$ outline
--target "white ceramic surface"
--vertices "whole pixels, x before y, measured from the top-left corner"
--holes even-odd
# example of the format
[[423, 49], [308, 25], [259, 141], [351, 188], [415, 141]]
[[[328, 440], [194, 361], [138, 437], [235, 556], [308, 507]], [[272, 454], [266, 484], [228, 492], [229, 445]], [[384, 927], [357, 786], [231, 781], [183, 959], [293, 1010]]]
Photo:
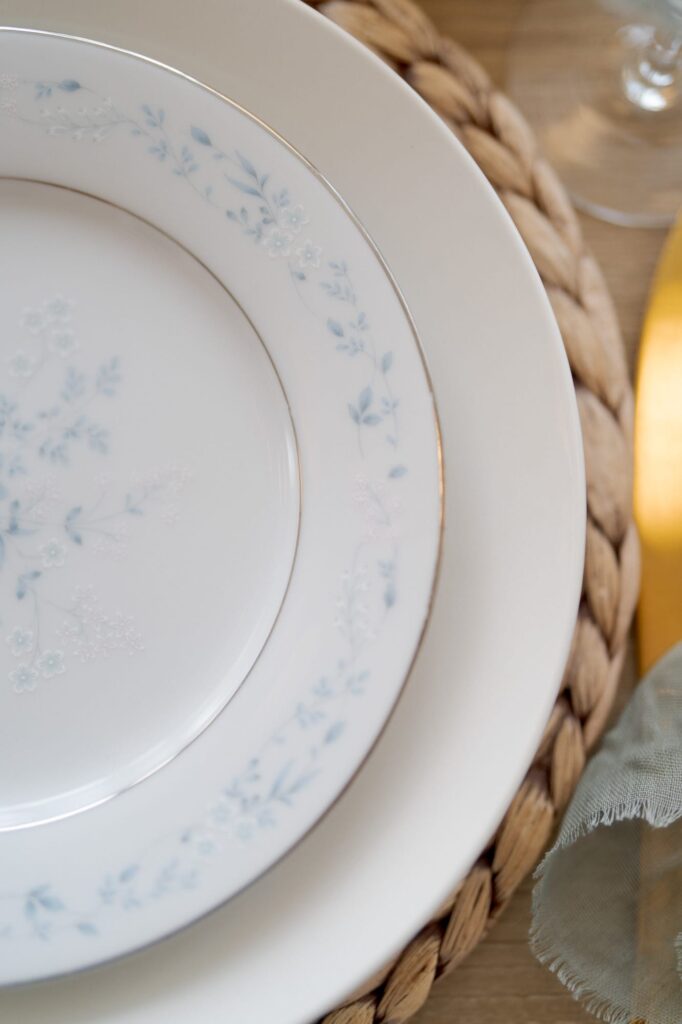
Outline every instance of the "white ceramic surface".
[[0, 1014], [30, 1024], [185, 1024], [187, 1018], [219, 1023], [228, 1017], [249, 1024], [302, 1024], [337, 1002], [400, 947], [435, 908], [488, 839], [525, 770], [558, 686], [579, 591], [583, 537], [584, 488], [577, 418], [560, 339], [532, 265], [507, 218], [471, 162], [435, 117], [380, 62], [293, 0], [206, 0], [199, 9], [178, 2], [121, 0], [114, 9], [91, 5], [88, 0], [62, 0], [57, 11], [47, 0], [0, 0], [4, 20], [96, 36], [150, 53], [212, 83], [274, 123], [336, 183], [378, 242], [399, 280], [418, 322], [440, 397], [449, 480], [446, 534], [444, 572], [428, 636], [403, 699], [371, 759], [344, 798], [294, 853], [229, 906], [191, 930], [131, 959], [83, 977], [0, 994]]
[[7, 733], [0, 756], [0, 981], [11, 983], [76, 970], [137, 949], [198, 918], [257, 877], [307, 832], [358, 769], [402, 688], [426, 621], [440, 542], [441, 486], [439, 441], [432, 393], [410, 318], [377, 253], [336, 195], [285, 143], [235, 105], [184, 77], [138, 57], [70, 38], [8, 29], [0, 32], [0, 215], [3, 225], [0, 304], [5, 351], [0, 370], [2, 617], [0, 716]]
[[175, 756], [227, 703], [255, 661], [280, 609], [294, 561], [299, 521], [299, 487], [296, 443], [285, 397], [266, 352], [250, 323], [220, 283], [183, 249], [140, 220], [88, 196], [47, 185], [0, 179], [0, 212], [4, 244], [0, 253], [0, 306], [8, 351], [0, 375], [0, 394], [13, 405], [12, 422], [30, 424], [26, 437], [2, 438], [4, 502], [15, 500], [16, 533], [3, 533], [3, 633], [0, 656], [0, 719], [8, 726], [0, 750], [0, 830], [57, 818], [119, 793]]

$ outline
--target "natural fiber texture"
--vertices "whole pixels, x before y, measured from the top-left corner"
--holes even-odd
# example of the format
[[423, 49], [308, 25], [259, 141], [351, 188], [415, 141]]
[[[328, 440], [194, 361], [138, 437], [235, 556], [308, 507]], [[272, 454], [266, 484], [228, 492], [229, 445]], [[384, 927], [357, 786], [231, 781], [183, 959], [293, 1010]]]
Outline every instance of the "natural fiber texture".
[[533, 952], [588, 1011], [608, 1024], [628, 1024], [640, 1020], [652, 1024], [679, 1024], [682, 1020], [682, 922], [679, 915], [682, 898], [682, 646], [681, 642], [666, 653], [639, 684], [615, 727], [611, 729], [581, 778], [553, 846], [536, 872], [530, 940]]
[[512, 103], [493, 87], [485, 71], [457, 44], [440, 36], [427, 17], [409, 0], [307, 0], [385, 59], [442, 117], [474, 157], [499, 194], [525, 242], [539, 272], [558, 321], [573, 373], [583, 433], [587, 479], [587, 542], [582, 599], [572, 648], [561, 689], [533, 765], [491, 843], [430, 925], [423, 929], [390, 967], [372, 979], [350, 1003], [326, 1016], [324, 1024], [401, 1024], [419, 1010], [436, 979], [460, 963], [484, 935], [544, 850], [583, 770], [587, 755], [604, 728], [618, 683], [639, 586], [639, 550], [631, 509], [633, 400], [618, 323], [602, 275], [585, 246], [577, 217], [558, 179], [542, 157], [530, 129]]

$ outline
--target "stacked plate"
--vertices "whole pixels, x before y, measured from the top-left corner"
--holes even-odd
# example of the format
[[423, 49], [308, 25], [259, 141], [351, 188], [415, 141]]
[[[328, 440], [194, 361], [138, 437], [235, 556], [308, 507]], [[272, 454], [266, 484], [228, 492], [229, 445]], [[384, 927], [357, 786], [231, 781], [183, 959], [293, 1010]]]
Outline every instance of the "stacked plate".
[[36, 0], [2, 0], [0, 43], [1, 360], [0, 365], [0, 722], [0, 1015], [27, 1022], [219, 1020], [305, 1022], [325, 1011], [385, 962], [431, 913], [489, 837], [530, 760], [566, 656], [581, 579], [584, 493], [577, 415], [561, 342], [534, 269], [496, 197], [444, 127], [387, 69], [295, 0], [230, 1], [203, 5], [122, 2], [109, 11], [75, 0], [49, 12]]

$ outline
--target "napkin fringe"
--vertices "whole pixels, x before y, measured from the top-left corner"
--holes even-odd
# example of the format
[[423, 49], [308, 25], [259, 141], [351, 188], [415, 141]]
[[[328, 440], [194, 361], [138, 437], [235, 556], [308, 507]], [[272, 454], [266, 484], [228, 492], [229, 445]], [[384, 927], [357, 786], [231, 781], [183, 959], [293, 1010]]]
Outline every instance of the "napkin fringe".
[[[590, 1013], [607, 1024], [630, 1024], [633, 1011], [614, 1002], [587, 985], [566, 960], [556, 952], [556, 921], [552, 928], [539, 923], [542, 910], [542, 897], [546, 871], [554, 854], [565, 849], [600, 828], [611, 826], [615, 823], [630, 820], [644, 820], [653, 828], [666, 828], [675, 823], [682, 815], [682, 808], [671, 794], [659, 794], [598, 809], [584, 821], [562, 829], [553, 848], [545, 856], [536, 869], [533, 877], [537, 880], [532, 899], [532, 922], [529, 934], [530, 948], [537, 959], [553, 973], [572, 995]], [[678, 960], [678, 970], [682, 975], [682, 931], [678, 936], [675, 946]]]
[[668, 828], [682, 815], [682, 807], [671, 796], [656, 794], [648, 797], [623, 802], [614, 806], [602, 808], [591, 816], [584, 825], [572, 830], [573, 834], [568, 833], [562, 845], [569, 845], [576, 840], [595, 831], [598, 827], [608, 827], [616, 823], [628, 820], [643, 820], [655, 828]]
[[607, 1024], [630, 1024], [632, 1016], [630, 1011], [599, 994], [585, 984], [564, 959], [556, 954], [553, 944], [554, 932], [538, 925], [534, 922], [530, 930], [529, 940], [531, 949], [537, 960], [554, 973], [575, 1000], [581, 1003], [587, 1011]]
[[658, 794], [631, 801], [624, 801], [613, 806], [603, 807], [597, 810], [585, 821], [569, 826], [564, 825], [553, 847], [544, 857], [535, 870], [533, 878], [541, 879], [544, 874], [547, 863], [555, 853], [572, 845], [601, 827], [609, 827], [616, 823], [631, 820], [645, 820], [652, 828], [669, 828], [682, 816], [682, 805], [672, 796]]

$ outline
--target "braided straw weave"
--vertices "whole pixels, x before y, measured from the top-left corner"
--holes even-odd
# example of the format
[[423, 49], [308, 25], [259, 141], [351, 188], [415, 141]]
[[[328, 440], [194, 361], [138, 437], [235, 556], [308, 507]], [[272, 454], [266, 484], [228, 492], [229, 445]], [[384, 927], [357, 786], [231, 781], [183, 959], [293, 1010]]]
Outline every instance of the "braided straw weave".
[[604, 729], [620, 676], [639, 584], [639, 552], [631, 505], [633, 400], [618, 324], [602, 275], [584, 244], [577, 217], [557, 177], [540, 154], [530, 129], [512, 103], [494, 88], [484, 70], [456, 43], [440, 36], [428, 17], [409, 0], [306, 0], [382, 57], [436, 110], [470, 152], [497, 191], [526, 244], [540, 274], [558, 322], [572, 370], [583, 433], [587, 480], [587, 539], [583, 591], [572, 648], [560, 692], [533, 763], [492, 842], [431, 923], [416, 936], [398, 958], [348, 1003], [327, 1016], [323, 1024], [399, 1024], [414, 1015], [425, 1001], [435, 980], [459, 964], [482, 938], [546, 848], [558, 816], [566, 806], [584, 767], [587, 755]]

